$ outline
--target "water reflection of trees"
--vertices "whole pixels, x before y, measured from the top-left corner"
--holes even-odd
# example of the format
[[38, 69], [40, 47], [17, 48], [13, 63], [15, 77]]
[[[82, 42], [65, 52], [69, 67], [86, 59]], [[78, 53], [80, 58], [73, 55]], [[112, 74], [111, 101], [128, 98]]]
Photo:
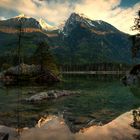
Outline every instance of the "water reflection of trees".
[[80, 78], [80, 82], [83, 78], [84, 82], [86, 80], [92, 81], [90, 80], [99, 81], [104, 81], [104, 82], [108, 81], [112, 81], [117, 80], [117, 81], [121, 79], [122, 77], [122, 75], [118, 74], [64, 74], [64, 77], [66, 77], [66, 79], [75, 79], [73, 80], [78, 81]]
[[131, 92], [135, 97], [140, 99], [140, 87], [136, 86], [132, 87], [130, 89]]

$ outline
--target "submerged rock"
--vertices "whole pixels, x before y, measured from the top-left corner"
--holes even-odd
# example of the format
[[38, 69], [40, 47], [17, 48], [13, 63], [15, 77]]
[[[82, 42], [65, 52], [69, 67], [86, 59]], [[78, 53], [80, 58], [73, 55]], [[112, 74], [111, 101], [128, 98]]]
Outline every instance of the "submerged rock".
[[55, 99], [60, 98], [58, 97], [68, 96], [79, 93], [78, 91], [74, 91], [62, 90], [49, 90], [51, 91], [41, 92], [36, 94], [26, 99], [25, 100], [25, 101], [30, 102], [36, 102], [44, 100]]
[[47, 92], [42, 92], [38, 94], [36, 94], [25, 100], [31, 102], [40, 101], [48, 98], [48, 96]]

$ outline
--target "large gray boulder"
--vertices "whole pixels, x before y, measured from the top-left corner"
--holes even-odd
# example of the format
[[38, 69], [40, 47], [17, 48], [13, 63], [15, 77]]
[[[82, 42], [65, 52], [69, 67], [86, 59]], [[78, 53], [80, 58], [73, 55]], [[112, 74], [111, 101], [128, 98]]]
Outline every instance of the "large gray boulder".
[[0, 79], [3, 81], [30, 81], [28, 80], [39, 82], [56, 82], [60, 81], [60, 78], [51, 71], [47, 69], [43, 69], [43, 72], [40, 65], [36, 65], [32, 64], [33, 65], [29, 65], [22, 63], [21, 64], [14, 67], [10, 67], [10, 68], [6, 70], [1, 72], [0, 75]]
[[40, 66], [39, 65], [35, 65], [31, 64], [33, 65], [29, 65], [22, 63], [19, 65], [14, 67], [10, 67], [10, 68], [4, 71], [0, 74], [2, 76], [6, 74], [21, 75], [21, 74], [24, 75], [34, 75], [39, 73], [40, 71]]

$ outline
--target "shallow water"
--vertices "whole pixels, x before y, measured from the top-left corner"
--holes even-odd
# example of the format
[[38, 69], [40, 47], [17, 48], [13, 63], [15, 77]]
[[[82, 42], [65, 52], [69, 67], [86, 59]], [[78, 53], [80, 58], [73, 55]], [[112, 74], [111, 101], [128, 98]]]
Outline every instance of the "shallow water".
[[[115, 118], [121, 114], [129, 110], [140, 106], [140, 98], [134, 94], [135, 90], [124, 86], [120, 81], [121, 76], [117, 75], [64, 75], [63, 82], [53, 85], [46, 86], [46, 85], [41, 86], [35, 85], [26, 86], [18, 87], [19, 86], [7, 87], [1, 86], [0, 91], [0, 124], [17, 127], [23, 127], [28, 126], [30, 127], [35, 125], [41, 116], [49, 114], [54, 114], [63, 115], [71, 129], [75, 130], [75, 131], [82, 127], [85, 127], [92, 123], [93, 124], [103, 123], [103, 124], [107, 123]], [[66, 90], [77, 90], [81, 92], [77, 95], [73, 95], [69, 97], [63, 97], [56, 100], [44, 101], [40, 103], [35, 104], [31, 104], [23, 102], [21, 100], [31, 96], [34, 94], [28, 94], [29, 91], [35, 91], [37, 92], [51, 90], [51, 89]]]

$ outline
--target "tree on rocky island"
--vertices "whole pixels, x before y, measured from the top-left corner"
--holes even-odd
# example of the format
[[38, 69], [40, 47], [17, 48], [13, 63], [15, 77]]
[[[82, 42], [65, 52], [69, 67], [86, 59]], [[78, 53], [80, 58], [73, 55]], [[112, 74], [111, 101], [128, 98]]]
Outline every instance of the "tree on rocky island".
[[53, 55], [52, 55], [50, 50], [49, 50], [50, 48], [47, 42], [43, 40], [44, 41], [40, 40], [42, 41], [38, 41], [37, 46], [37, 48], [35, 52], [32, 57], [32, 63], [36, 65], [40, 65], [41, 69], [41, 71], [42, 73], [46, 71], [47, 70], [51, 71], [53, 74], [58, 75], [60, 74], [58, 73], [60, 73], [56, 62]]

